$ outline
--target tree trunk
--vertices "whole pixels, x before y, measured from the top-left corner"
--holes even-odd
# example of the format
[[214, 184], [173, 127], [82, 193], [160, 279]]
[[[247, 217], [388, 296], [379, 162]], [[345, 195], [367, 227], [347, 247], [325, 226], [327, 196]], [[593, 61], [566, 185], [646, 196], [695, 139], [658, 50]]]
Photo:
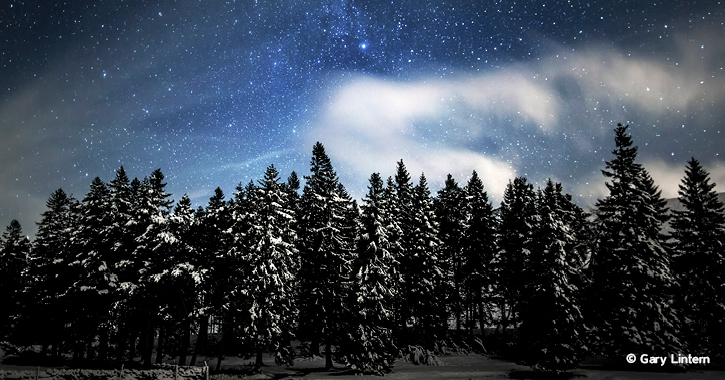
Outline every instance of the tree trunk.
[[209, 320], [208, 316], [202, 316], [200, 320], [200, 325], [199, 330], [196, 341], [194, 347], [194, 351], [191, 360], [190, 365], [192, 366], [196, 365], [197, 356], [201, 351], [205, 349], [206, 344], [208, 337], [208, 330]]
[[314, 337], [310, 343], [311, 345], [310, 350], [311, 348], [311, 353], [312, 355], [321, 356], [320, 350], [319, 345], [320, 347], [320, 343], [319, 338], [315, 337]]
[[157, 345], [156, 358], [155, 363], [158, 364], [162, 364], [163, 362], [163, 354], [166, 337], [166, 330], [162, 324], [159, 328], [158, 341]]
[[183, 330], [182, 333], [182, 340], [179, 349], [180, 350], [179, 357], [179, 365], [184, 366], [186, 365], [186, 359], [189, 348], [189, 344], [191, 337], [191, 326], [190, 319], [186, 319], [182, 325]]
[[333, 369], [334, 367], [332, 359], [332, 355], [331, 344], [328, 339], [328, 341], [326, 341], [326, 360], [325, 369], [328, 370]]
[[255, 367], [258, 369], [263, 366], [264, 366], [263, 359], [263, 348], [261, 347], [259, 347], [257, 351], [256, 358]]

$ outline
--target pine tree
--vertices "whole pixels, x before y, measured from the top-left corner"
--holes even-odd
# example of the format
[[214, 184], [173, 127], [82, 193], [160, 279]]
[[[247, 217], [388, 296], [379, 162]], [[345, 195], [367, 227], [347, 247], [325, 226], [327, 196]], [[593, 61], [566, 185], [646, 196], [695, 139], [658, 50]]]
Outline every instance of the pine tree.
[[592, 283], [589, 294], [591, 316], [586, 319], [593, 322], [596, 338], [594, 345], [606, 356], [616, 356], [640, 352], [652, 355], [667, 355], [680, 350], [682, 346], [677, 336], [679, 319], [672, 305], [672, 295], [675, 284], [670, 268], [671, 262], [670, 254], [666, 249], [661, 232], [663, 217], [662, 201], [646, 170], [636, 162], [637, 147], [632, 145], [632, 138], [620, 123], [615, 130], [615, 158], [607, 163], [603, 174], [611, 181], [606, 183], [610, 195], [597, 202], [595, 252], [590, 265]]
[[393, 342], [393, 328], [395, 323], [393, 307], [397, 296], [397, 264], [392, 252], [398, 249], [395, 240], [389, 240], [388, 226], [394, 223], [391, 219], [392, 215], [386, 212], [383, 184], [380, 174], [374, 173], [370, 179], [369, 191], [364, 201], [360, 232], [357, 242], [357, 256], [353, 265], [353, 276], [350, 297], [347, 303], [350, 312], [345, 349], [346, 360], [353, 370], [362, 373], [370, 372], [380, 375], [391, 372], [398, 351]]
[[520, 307], [520, 315], [521, 323], [517, 340], [517, 351], [520, 356], [520, 363], [546, 372], [557, 372], [573, 368], [581, 359], [585, 351], [584, 340], [584, 322], [579, 302], [579, 289], [573, 279], [578, 276], [578, 266], [572, 266], [571, 249], [577, 246], [575, 232], [568, 223], [571, 219], [567, 214], [571, 206], [566, 204], [567, 197], [563, 196], [561, 185], [548, 180], [545, 190], [539, 191], [538, 200], [539, 223], [535, 226], [534, 241], [530, 255], [528, 275], [525, 280]]
[[[467, 320], [474, 323], [477, 315], [482, 334], [487, 320], [493, 319], [492, 310], [488, 305], [493, 301], [493, 290], [495, 283], [493, 264], [498, 250], [497, 237], [498, 221], [495, 216], [493, 207], [489, 200], [483, 184], [476, 171], [473, 171], [471, 178], [464, 189], [465, 197], [465, 208], [468, 219], [462, 244], [463, 265], [462, 269], [463, 285], [466, 300]], [[469, 328], [473, 327], [469, 323]]]
[[243, 278], [240, 294], [249, 306], [246, 318], [249, 322], [244, 328], [245, 335], [249, 337], [257, 355], [256, 367], [263, 366], [262, 354], [266, 348], [272, 347], [277, 364], [292, 365], [293, 353], [289, 345], [292, 330], [296, 317], [296, 307], [294, 297], [294, 280], [297, 271], [295, 257], [297, 252], [294, 246], [295, 234], [290, 227], [295, 217], [294, 211], [290, 208], [285, 189], [279, 181], [279, 174], [272, 164], [267, 169], [263, 178], [260, 182], [254, 197], [255, 212], [250, 215], [250, 228], [243, 239], [236, 239], [232, 250], [234, 254], [242, 257], [243, 265], [241, 274]]
[[529, 255], [531, 248], [534, 228], [537, 222], [535, 193], [532, 186], [525, 177], [518, 177], [507, 184], [499, 211], [500, 219], [498, 260], [495, 265], [498, 279], [497, 289], [501, 302], [498, 309], [501, 316], [501, 324], [505, 334], [510, 326], [517, 327], [519, 309], [524, 283], [521, 278], [528, 278]]
[[24, 304], [25, 292], [30, 280], [28, 271], [30, 266], [30, 255], [31, 244], [27, 237], [23, 235], [20, 223], [16, 220], [12, 220], [3, 233], [0, 250], [0, 305], [3, 305], [0, 314], [0, 337], [3, 341], [10, 340], [16, 341], [17, 326], [23, 312], [27, 311]]
[[439, 236], [442, 242], [441, 249], [441, 258], [449, 269], [447, 275], [449, 283], [448, 287], [449, 291], [446, 297], [449, 313], [456, 322], [456, 330], [459, 334], [462, 327], [463, 309], [463, 287], [466, 280], [464, 276], [464, 270], [467, 264], [464, 260], [463, 249], [464, 237], [468, 220], [464, 203], [465, 197], [463, 190], [449, 173], [443, 187], [438, 193], [435, 203], [436, 216], [439, 223]]
[[322, 145], [318, 141], [313, 148], [311, 164], [312, 176], [305, 176], [306, 182], [300, 202], [301, 215], [299, 220], [301, 255], [300, 284], [300, 324], [298, 330], [302, 339], [312, 342], [313, 353], [318, 342], [323, 341], [326, 347], [326, 368], [332, 368], [332, 346], [340, 335], [344, 308], [343, 303], [349, 283], [352, 243], [349, 239], [345, 218], [350, 214], [350, 202], [340, 196], [339, 180]]
[[675, 211], [672, 223], [672, 236], [675, 240], [673, 264], [680, 287], [678, 301], [683, 313], [683, 334], [690, 349], [703, 354], [725, 352], [725, 249], [725, 206], [720, 202], [714, 189], [716, 183], [710, 183], [710, 175], [694, 157], [687, 164], [685, 175], [679, 188], [679, 199], [685, 209], [681, 211]]

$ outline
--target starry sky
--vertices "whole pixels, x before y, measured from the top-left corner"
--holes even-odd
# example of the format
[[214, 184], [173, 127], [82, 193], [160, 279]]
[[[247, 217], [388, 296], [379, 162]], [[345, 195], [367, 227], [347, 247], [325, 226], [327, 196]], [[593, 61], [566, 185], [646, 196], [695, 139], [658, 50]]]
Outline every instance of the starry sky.
[[614, 127], [619, 121], [629, 125], [640, 159], [667, 197], [675, 197], [688, 158], [695, 156], [725, 192], [725, 69], [725, 3], [721, 1], [639, 1], [429, 0], [215, 1], [26, 1], [2, 0], [0, 10], [0, 228], [17, 218], [27, 234], [34, 234], [49, 195], [58, 187], [82, 200], [95, 176], [109, 182], [122, 164], [130, 177], [142, 178], [160, 167], [175, 201], [187, 193], [196, 206], [205, 205], [217, 186], [231, 198], [236, 184], [260, 178], [268, 165], [274, 164], [285, 179], [292, 170], [307, 176], [312, 145], [320, 140], [345, 186], [356, 199], [364, 196], [370, 174], [393, 175], [397, 161], [403, 159], [414, 180], [424, 171], [433, 192], [441, 188], [448, 172], [463, 185], [475, 168], [497, 207], [506, 184], [516, 176], [524, 176], [537, 185], [549, 178], [559, 181], [582, 207], [607, 194], [601, 170], [612, 157]]

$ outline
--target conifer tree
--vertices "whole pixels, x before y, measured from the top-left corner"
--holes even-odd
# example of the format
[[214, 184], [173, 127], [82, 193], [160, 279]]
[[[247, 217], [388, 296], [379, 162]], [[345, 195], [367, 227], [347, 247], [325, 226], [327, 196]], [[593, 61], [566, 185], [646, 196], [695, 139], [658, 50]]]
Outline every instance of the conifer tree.
[[710, 353], [725, 352], [725, 248], [725, 208], [714, 190], [716, 184], [710, 182], [710, 175], [693, 156], [687, 163], [685, 175], [679, 188], [679, 200], [684, 207], [683, 211], [675, 211], [672, 223], [672, 237], [675, 239], [673, 265], [680, 287], [677, 300], [683, 313], [683, 335], [691, 351], [704, 355]]
[[[462, 250], [463, 260], [462, 275], [468, 321], [475, 323], [475, 317], [477, 316], [482, 333], [487, 320], [492, 319], [492, 310], [488, 305], [493, 299], [493, 290], [495, 283], [493, 265], [497, 252], [497, 235], [498, 221], [495, 216], [493, 207], [489, 200], [483, 184], [476, 171], [473, 171], [471, 178], [464, 189], [465, 197], [465, 208], [468, 220], [462, 241]], [[469, 328], [474, 327], [469, 324]]]
[[114, 323], [111, 312], [116, 301], [118, 282], [118, 277], [115, 271], [116, 260], [113, 254], [113, 249], [115, 242], [110, 237], [113, 223], [113, 212], [110, 192], [107, 185], [97, 176], [91, 183], [90, 190], [81, 203], [80, 207], [78, 228], [73, 232], [77, 253], [75, 260], [71, 264], [76, 267], [81, 277], [74, 285], [75, 290], [78, 294], [80, 304], [80, 309], [85, 320], [81, 323], [86, 329], [86, 341], [93, 341], [94, 336], [99, 335], [99, 359], [104, 360], [108, 358], [109, 341], [112, 327]]
[[111, 340], [115, 345], [116, 350], [115, 355], [117, 360], [122, 361], [128, 359], [129, 349], [134, 352], [136, 335], [131, 325], [131, 319], [132, 309], [128, 299], [129, 290], [128, 286], [136, 282], [132, 279], [137, 276], [129, 267], [136, 244], [135, 239], [138, 234], [135, 228], [132, 212], [134, 205], [135, 188], [139, 186], [140, 182], [134, 178], [134, 186], [130, 181], [122, 165], [116, 172], [115, 176], [108, 185], [112, 206], [112, 221], [108, 233], [109, 240], [113, 242], [111, 253], [114, 266], [113, 270], [117, 274], [119, 285], [115, 292], [117, 301], [111, 311], [117, 327], [115, 336]]
[[518, 177], [507, 184], [499, 211], [500, 218], [499, 241], [499, 252], [496, 267], [498, 282], [497, 287], [500, 298], [499, 312], [501, 316], [501, 324], [506, 334], [509, 326], [517, 327], [518, 321], [519, 305], [521, 300], [524, 283], [521, 278], [528, 278], [529, 256], [532, 243], [532, 235], [537, 222], [535, 193], [532, 186], [525, 177]]
[[204, 268], [199, 259], [197, 237], [194, 230], [197, 224], [195, 211], [191, 208], [191, 200], [185, 193], [175, 207], [168, 219], [170, 236], [175, 240], [170, 249], [172, 253], [167, 259], [164, 265], [163, 276], [166, 311], [168, 318], [167, 328], [176, 333], [170, 335], [174, 348], [171, 353], [178, 353], [179, 359], [178, 365], [185, 365], [191, 337], [192, 319], [199, 314], [198, 309], [202, 307], [200, 295], [202, 287], [208, 276], [208, 268]]
[[279, 181], [279, 174], [273, 165], [269, 165], [253, 199], [256, 205], [254, 213], [250, 215], [250, 227], [244, 239], [236, 239], [232, 249], [233, 254], [241, 256], [243, 262], [240, 294], [249, 306], [246, 318], [249, 322], [244, 328], [244, 334], [251, 339], [251, 344], [256, 353], [256, 367], [263, 366], [262, 354], [269, 346], [274, 351], [276, 364], [292, 365], [293, 353], [289, 345], [289, 341], [296, 317], [296, 308], [294, 294], [294, 279], [297, 273], [295, 257], [297, 253], [294, 246], [295, 234], [290, 226], [295, 217], [294, 211], [290, 209], [286, 191]]
[[447, 312], [445, 298], [448, 290], [446, 275], [448, 271], [445, 261], [440, 258], [440, 242], [438, 231], [438, 224], [435, 218], [434, 206], [425, 176], [421, 174], [419, 182], [414, 189], [412, 196], [410, 227], [406, 248], [401, 265], [404, 270], [404, 309], [409, 312], [407, 322], [412, 322], [413, 327], [408, 342], [422, 345], [427, 349], [432, 349], [435, 343], [446, 338], [447, 324]]
[[[168, 217], [173, 200], [167, 199], [171, 196], [165, 190], [164, 176], [160, 169], [155, 169], [150, 176], [144, 178], [138, 190], [134, 193], [136, 197], [132, 211], [133, 217], [132, 221], [134, 229], [141, 233], [136, 238], [137, 245], [132, 257], [132, 261], [128, 264], [135, 275], [132, 279], [137, 284], [129, 284], [131, 301], [136, 303], [137, 309], [136, 319], [142, 329], [141, 334], [142, 360], [147, 367], [151, 365], [153, 349], [153, 338], [161, 320], [161, 288], [159, 284], [167, 267], [168, 259], [172, 252], [171, 247], [177, 243], [176, 238], [169, 232]], [[162, 358], [159, 354], [157, 361]]]
[[682, 347], [678, 334], [679, 319], [672, 305], [672, 296], [675, 284], [671, 269], [671, 257], [665, 246], [661, 231], [663, 216], [662, 201], [646, 170], [636, 162], [637, 149], [625, 127], [619, 124], [615, 131], [615, 159], [606, 162], [606, 170], [601, 171], [610, 180], [606, 184], [610, 194], [597, 202], [595, 251], [590, 266], [592, 283], [588, 298], [591, 303], [589, 309], [591, 314], [587, 319], [594, 325], [596, 339], [593, 344], [606, 356], [618, 356], [630, 353], [645, 353], [663, 356], [679, 351]]
[[66, 194], [61, 188], [53, 192], [46, 203], [47, 210], [42, 213], [32, 255], [32, 277], [31, 292], [36, 298], [32, 303], [41, 310], [37, 315], [45, 315], [49, 317], [44, 323], [39, 325], [39, 330], [48, 329], [41, 334], [52, 340], [54, 355], [60, 355], [59, 349], [61, 345], [67, 344], [71, 346], [75, 356], [80, 356], [83, 348], [73, 331], [79, 327], [78, 314], [72, 314], [76, 309], [76, 299], [70, 290], [80, 275], [78, 269], [70, 266], [77, 254], [71, 233], [77, 229], [79, 203], [76, 199]]
[[395, 224], [385, 209], [384, 189], [382, 179], [378, 173], [374, 173], [370, 179], [369, 190], [362, 207], [361, 231], [357, 240], [357, 256], [353, 264], [351, 291], [347, 303], [350, 314], [347, 331], [345, 350], [346, 360], [353, 370], [362, 373], [370, 372], [380, 375], [388, 373], [392, 370], [397, 351], [393, 342], [393, 332], [395, 317], [393, 309], [398, 289], [397, 263], [392, 251], [396, 251], [397, 240], [389, 240], [388, 226]]
[[567, 256], [578, 254], [569, 251], [577, 246], [575, 232], [569, 224], [568, 210], [571, 206], [564, 204], [569, 199], [562, 195], [562, 186], [549, 180], [545, 189], [538, 194], [538, 209], [539, 221], [535, 227], [534, 235], [535, 239], [530, 256], [530, 262], [520, 304], [520, 315], [521, 323], [517, 340], [517, 349], [521, 363], [542, 371], [557, 372], [573, 368], [581, 359], [585, 351], [584, 340], [584, 321], [580, 307], [580, 290], [572, 279], [578, 276], [578, 266], [572, 266], [573, 259]]
[[0, 338], [4, 341], [15, 337], [22, 313], [27, 316], [27, 310], [23, 310], [23, 299], [30, 280], [28, 270], [31, 264], [29, 255], [31, 248], [31, 244], [27, 237], [23, 235], [20, 223], [16, 220], [12, 220], [3, 234], [0, 249], [0, 305], [3, 305], [0, 314]]
[[441, 248], [441, 258], [449, 269], [447, 274], [449, 285], [446, 300], [450, 314], [456, 322], [456, 331], [460, 332], [462, 327], [463, 309], [463, 287], [465, 282], [464, 273], [465, 268], [468, 264], [464, 261], [463, 248], [465, 232], [467, 228], [468, 219], [465, 206], [465, 196], [463, 190], [449, 173], [443, 187], [438, 193], [435, 203], [436, 216], [439, 223], [439, 237], [442, 243]]
[[305, 177], [306, 182], [300, 202], [301, 215], [299, 220], [301, 255], [300, 286], [300, 322], [298, 331], [303, 339], [312, 342], [313, 352], [320, 340], [326, 345], [326, 368], [332, 368], [332, 346], [340, 335], [340, 330], [344, 313], [343, 302], [348, 289], [351, 260], [350, 253], [353, 242], [349, 240], [349, 234], [344, 218], [350, 214], [350, 202], [340, 196], [339, 180], [322, 145], [318, 142], [313, 147], [311, 163], [311, 175]]

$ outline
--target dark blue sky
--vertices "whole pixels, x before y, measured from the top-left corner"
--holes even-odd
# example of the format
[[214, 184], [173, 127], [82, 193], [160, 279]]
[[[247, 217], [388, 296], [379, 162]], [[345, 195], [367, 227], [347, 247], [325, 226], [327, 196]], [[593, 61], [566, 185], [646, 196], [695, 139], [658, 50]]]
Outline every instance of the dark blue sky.
[[449, 172], [463, 185], [475, 168], [497, 205], [506, 182], [519, 174], [539, 183], [552, 176], [583, 206], [604, 195], [603, 161], [611, 159], [614, 126], [628, 122], [642, 161], [667, 196], [675, 196], [686, 160], [695, 155], [721, 184], [725, 183], [723, 121], [725, 101], [725, 4], [720, 1], [556, 1], [308, 1], [13, 1], [0, 4], [0, 223], [4, 226], [16, 218], [31, 235], [49, 194], [59, 187], [81, 199], [96, 175], [108, 182], [122, 164], [130, 176], [141, 178], [161, 167], [175, 200], [187, 192], [196, 205], [204, 205], [218, 185], [231, 198], [236, 184], [261, 177], [265, 168], [274, 162], [285, 178], [292, 170], [306, 176], [313, 142], [323, 142], [344, 184], [355, 197], [362, 197], [371, 172], [392, 175], [397, 161], [402, 158], [415, 178], [423, 171], [436, 192]]

